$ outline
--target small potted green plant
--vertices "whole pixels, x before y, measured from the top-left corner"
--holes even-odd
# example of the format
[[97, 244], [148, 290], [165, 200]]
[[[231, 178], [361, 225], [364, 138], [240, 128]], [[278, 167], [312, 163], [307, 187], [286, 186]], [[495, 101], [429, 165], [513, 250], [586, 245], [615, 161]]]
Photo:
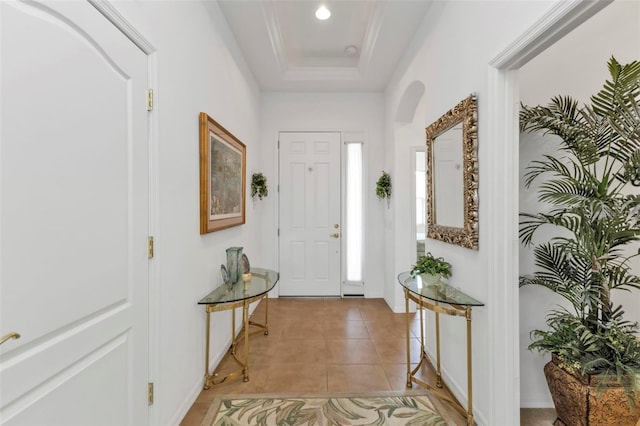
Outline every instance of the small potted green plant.
[[451, 276], [451, 264], [447, 262], [441, 257], [436, 258], [430, 252], [423, 256], [420, 256], [411, 271], [411, 276], [422, 275], [433, 277], [426, 280], [434, 283], [440, 281], [441, 278], [447, 278]]
[[261, 173], [255, 173], [252, 175], [251, 188], [251, 196], [255, 199], [256, 194], [260, 200], [261, 200], [268, 195], [267, 178]]
[[381, 175], [376, 184], [376, 194], [378, 198], [382, 200], [386, 199], [388, 204], [390, 199], [392, 186], [391, 183], [391, 178], [389, 174], [383, 171]]

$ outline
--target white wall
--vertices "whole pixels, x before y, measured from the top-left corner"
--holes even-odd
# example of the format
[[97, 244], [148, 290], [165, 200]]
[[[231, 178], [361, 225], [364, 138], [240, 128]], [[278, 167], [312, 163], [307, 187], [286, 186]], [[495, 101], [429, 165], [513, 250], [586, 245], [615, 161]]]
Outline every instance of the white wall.
[[[554, 2], [536, 1], [507, 2], [503, 1], [434, 2], [386, 92], [385, 122], [387, 127], [386, 159], [392, 165], [391, 175], [409, 174], [409, 168], [402, 168], [409, 155], [410, 146], [398, 140], [393, 123], [400, 97], [411, 82], [420, 80], [425, 86], [425, 108], [421, 130], [436, 119], [472, 92], [477, 93], [479, 100], [479, 251], [474, 251], [428, 239], [425, 249], [452, 262], [453, 272], [450, 282], [461, 290], [486, 303], [485, 307], [473, 309], [473, 339], [474, 403], [476, 419], [480, 424], [509, 424], [516, 415], [509, 402], [496, 397], [495, 370], [499, 370], [504, 366], [494, 364], [509, 355], [495, 353], [489, 344], [492, 334], [505, 334], [505, 327], [501, 324], [490, 329], [491, 310], [502, 309], [488, 298], [507, 286], [515, 286], [516, 282], [488, 282], [489, 268], [504, 269], [504, 259], [495, 259], [490, 256], [491, 238], [496, 230], [488, 229], [493, 215], [510, 208], [506, 201], [489, 199], [491, 186], [496, 183], [488, 181], [488, 166], [492, 157], [499, 156], [504, 149], [490, 138], [491, 106], [503, 102], [503, 99], [493, 99], [489, 79], [490, 61], [551, 8]], [[442, 322], [444, 371], [446, 377], [461, 400], [466, 401], [465, 321], [460, 318], [444, 318]], [[385, 272], [386, 293], [398, 298], [402, 294], [394, 289], [396, 273], [407, 269], [411, 259], [396, 258], [394, 251], [387, 251], [387, 257], [394, 257], [394, 264]], [[393, 228], [397, 230], [403, 229], [401, 206], [396, 206]], [[411, 241], [404, 241], [399, 234], [393, 250], [410, 246]], [[434, 341], [429, 339], [428, 350], [434, 353]], [[511, 383], [517, 383], [517, 377], [513, 377]], [[400, 305], [396, 299], [391, 306]], [[433, 325], [433, 317], [427, 323]]]
[[265, 254], [265, 265], [277, 268], [277, 237], [276, 232], [278, 207], [275, 186], [278, 180], [277, 165], [277, 143], [278, 133], [282, 131], [323, 131], [364, 132], [365, 194], [365, 242], [364, 265], [365, 298], [382, 297], [384, 270], [383, 218], [387, 208], [385, 203], [379, 201], [375, 195], [375, 184], [384, 166], [384, 145], [389, 142], [384, 140], [384, 96], [380, 93], [263, 93], [260, 106], [261, 120], [260, 131], [261, 155], [260, 170], [253, 170], [263, 172], [274, 189], [273, 195], [257, 203], [260, 217], [262, 244], [262, 250]]
[[[385, 160], [387, 169], [394, 171], [393, 176], [394, 191], [391, 199], [393, 208], [388, 212], [385, 227], [385, 245], [387, 253], [385, 265], [386, 269], [387, 280], [392, 280], [393, 286], [386, 282], [385, 289], [385, 299], [394, 312], [405, 312], [405, 306], [403, 292], [401, 286], [397, 285], [397, 276], [399, 272], [410, 270], [416, 261], [415, 254], [416, 250], [415, 231], [415, 195], [413, 191], [415, 175], [412, 166], [412, 147], [426, 146], [426, 136], [424, 122], [424, 118], [427, 96], [423, 94], [415, 107], [413, 119], [409, 122], [401, 122], [393, 111], [393, 122], [387, 132], [389, 139], [395, 141], [393, 148], [398, 155], [387, 156]], [[411, 85], [407, 90], [421, 91], [425, 87], [420, 83]]]
[[[520, 69], [520, 94], [522, 102], [528, 105], [546, 105], [551, 97], [557, 95], [570, 95], [582, 103], [589, 102], [589, 97], [597, 92], [609, 75], [606, 63], [613, 54], [621, 64], [640, 59], [640, 3], [636, 1], [617, 0]], [[548, 312], [561, 302], [561, 298], [542, 288], [530, 286], [520, 289], [520, 338], [521, 406], [526, 407], [552, 407], [553, 403], [548, 390], [542, 369], [550, 357], [526, 349], [531, 342], [529, 334], [532, 329], [546, 329], [544, 320]], [[522, 176], [529, 161], [539, 158], [542, 153], [554, 153], [556, 146], [552, 138], [522, 133], [520, 141], [520, 172]], [[525, 212], [536, 212], [545, 208], [537, 202], [536, 186], [525, 190], [521, 178], [520, 193], [520, 211]], [[640, 321], [640, 293], [623, 293], [626, 319]], [[534, 272], [532, 249], [520, 248], [520, 274]], [[640, 261], [635, 259], [635, 273], [640, 274]], [[537, 241], [544, 241], [545, 237], [541, 234]], [[618, 304], [622, 300], [618, 294]]]
[[[226, 262], [225, 248], [242, 245], [255, 266], [264, 264], [258, 241], [258, 229], [248, 193], [246, 225], [203, 235], [199, 235], [199, 143], [198, 114], [205, 111], [247, 145], [247, 170], [251, 171], [259, 160], [259, 89], [240, 56], [215, 2], [204, 3], [191, 1], [173, 2], [116, 2], [116, 7], [156, 49], [155, 64], [151, 69], [154, 76], [155, 107], [152, 116], [154, 139], [154, 178], [157, 182], [151, 210], [155, 225], [151, 231], [156, 240], [156, 256], [151, 265], [154, 277], [150, 288], [152, 316], [151, 333], [151, 379], [155, 384], [155, 403], [151, 410], [151, 424], [178, 424], [201, 390], [204, 368], [205, 310], [196, 302], [219, 284], [219, 265]], [[213, 313], [212, 326], [212, 364], [216, 364], [228, 346], [231, 336], [231, 312]]]

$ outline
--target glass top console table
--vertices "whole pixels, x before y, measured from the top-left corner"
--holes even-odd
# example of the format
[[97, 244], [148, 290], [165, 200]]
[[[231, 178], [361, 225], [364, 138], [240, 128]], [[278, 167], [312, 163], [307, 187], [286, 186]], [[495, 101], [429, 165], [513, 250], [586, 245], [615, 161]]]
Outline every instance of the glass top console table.
[[[251, 278], [247, 281], [240, 280], [232, 284], [224, 284], [218, 287], [197, 303], [206, 307], [206, 328], [205, 371], [204, 390], [209, 389], [212, 384], [219, 384], [228, 379], [242, 375], [245, 382], [249, 381], [249, 336], [261, 332], [268, 336], [268, 292], [273, 289], [279, 278], [278, 272], [262, 268], [251, 268]], [[223, 377], [219, 377], [217, 372], [209, 373], [210, 329], [210, 313], [219, 311], [232, 310], [232, 336], [235, 336], [235, 308], [243, 308], [243, 330], [233, 340], [229, 352], [241, 368]], [[264, 323], [253, 322], [249, 316], [249, 305], [264, 298], [266, 304]], [[236, 350], [242, 338], [244, 342], [243, 349], [244, 355], [240, 358]], [[251, 326], [258, 327], [250, 332]]]
[[[485, 306], [482, 302], [478, 301], [455, 288], [441, 281], [430, 283], [427, 276], [421, 275], [412, 276], [410, 272], [402, 272], [397, 278], [403, 288], [405, 296], [406, 325], [407, 367], [407, 387], [411, 388], [414, 382], [433, 391], [437, 396], [450, 403], [452, 407], [466, 417], [468, 426], [474, 425], [472, 395], [472, 344], [471, 311], [474, 306]], [[468, 405], [466, 409], [455, 397], [443, 380], [441, 374], [440, 339], [440, 314], [465, 317], [467, 321], [467, 393]], [[436, 383], [435, 387], [419, 379], [415, 375], [420, 369], [423, 363], [429, 360], [425, 351], [425, 338], [423, 314], [423, 307], [435, 313], [436, 342]], [[410, 299], [419, 305], [420, 325], [420, 359], [417, 366], [412, 370], [410, 355], [410, 322], [409, 303]]]

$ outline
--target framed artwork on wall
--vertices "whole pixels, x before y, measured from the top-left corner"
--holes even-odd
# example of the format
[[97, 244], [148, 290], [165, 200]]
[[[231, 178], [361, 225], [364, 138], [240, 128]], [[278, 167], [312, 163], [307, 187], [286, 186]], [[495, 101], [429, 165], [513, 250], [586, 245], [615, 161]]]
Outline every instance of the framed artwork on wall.
[[246, 146], [228, 131], [205, 113], [200, 112], [200, 235], [223, 229], [244, 224], [245, 220], [246, 168]]

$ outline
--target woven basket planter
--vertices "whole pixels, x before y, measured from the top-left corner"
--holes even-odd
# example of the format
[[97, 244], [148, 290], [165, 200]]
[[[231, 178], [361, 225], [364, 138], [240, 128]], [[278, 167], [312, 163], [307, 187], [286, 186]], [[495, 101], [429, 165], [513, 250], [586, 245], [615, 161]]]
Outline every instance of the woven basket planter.
[[557, 418], [552, 425], [557, 426], [635, 426], [640, 418], [640, 397], [636, 402], [636, 410], [632, 413], [621, 385], [614, 385], [601, 389], [599, 394], [597, 389], [599, 381], [597, 375], [591, 375], [571, 374], [559, 366], [559, 362], [554, 356], [552, 360], [544, 366], [544, 372], [555, 406]]

